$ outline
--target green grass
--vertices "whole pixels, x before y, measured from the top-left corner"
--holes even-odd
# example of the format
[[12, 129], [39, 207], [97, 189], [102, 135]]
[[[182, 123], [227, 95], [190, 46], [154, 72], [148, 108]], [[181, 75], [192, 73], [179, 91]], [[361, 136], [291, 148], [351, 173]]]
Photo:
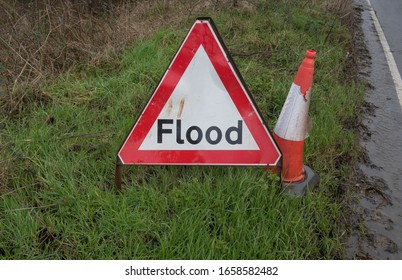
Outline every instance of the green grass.
[[247, 56], [233, 56], [269, 128], [273, 128], [298, 67], [307, 49], [314, 48], [318, 51], [310, 112], [314, 127], [306, 143], [305, 162], [321, 175], [320, 187], [303, 198], [293, 198], [282, 192], [277, 176], [257, 167], [244, 167], [130, 166], [123, 169], [123, 192], [116, 193], [113, 186], [116, 152], [141, 111], [192, 23], [193, 19], [183, 20], [180, 28], [163, 29], [147, 39], [136, 43], [121, 53], [119, 62], [96, 69], [82, 69], [62, 78], [42, 85], [41, 89], [47, 100], [36, 98], [34, 91], [27, 92], [21, 112], [16, 116], [4, 120], [4, 128], [0, 129], [1, 163], [8, 176], [0, 187], [0, 258], [7, 259], [329, 259], [343, 257], [342, 242], [345, 232], [341, 223], [342, 209], [339, 193], [350, 174], [350, 167], [357, 154], [355, 150], [356, 132], [344, 125], [356, 118], [363, 93], [362, 86], [348, 81], [344, 71], [347, 48], [351, 39], [346, 29], [337, 20], [331, 29], [334, 16], [321, 1], [291, 4], [287, 1], [268, 3], [261, 1], [255, 10], [236, 8], [209, 11], [229, 49], [234, 53], [247, 53]]

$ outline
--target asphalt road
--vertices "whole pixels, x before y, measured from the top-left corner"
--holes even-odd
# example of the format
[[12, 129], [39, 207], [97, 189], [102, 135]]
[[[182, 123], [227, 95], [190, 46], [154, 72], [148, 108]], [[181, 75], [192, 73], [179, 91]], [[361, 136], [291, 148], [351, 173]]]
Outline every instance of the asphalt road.
[[365, 234], [352, 235], [349, 244], [352, 248], [350, 257], [377, 259], [402, 259], [402, 125], [402, 92], [401, 88], [402, 56], [402, 0], [389, 0], [385, 1], [377, 0], [354, 0], [361, 8], [363, 40], [367, 50], [368, 63], [364, 63], [360, 72], [370, 85], [366, 92], [366, 100], [370, 108], [365, 116], [363, 123], [366, 129], [362, 135], [361, 144], [366, 152], [368, 160], [359, 166], [364, 175], [359, 183], [363, 190], [360, 198], [361, 216], [364, 221]]
[[372, 6], [383, 30], [398, 68], [399, 72], [402, 73], [402, 0], [370, 0]]

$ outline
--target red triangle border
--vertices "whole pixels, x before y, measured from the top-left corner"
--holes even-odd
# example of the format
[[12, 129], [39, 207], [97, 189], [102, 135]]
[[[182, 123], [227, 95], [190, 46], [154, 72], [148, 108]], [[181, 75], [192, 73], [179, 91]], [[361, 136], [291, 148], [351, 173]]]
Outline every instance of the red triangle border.
[[[211, 18], [198, 18], [191, 28], [147, 104], [119, 150], [118, 155], [118, 160], [122, 164], [175, 165], [263, 165], [276, 166], [281, 158], [280, 150], [260, 115], [256, 106], [241, 76], [227, 50]], [[221, 80], [257, 144], [261, 150], [138, 150], [171, 95], [201, 44], [205, 50]]]

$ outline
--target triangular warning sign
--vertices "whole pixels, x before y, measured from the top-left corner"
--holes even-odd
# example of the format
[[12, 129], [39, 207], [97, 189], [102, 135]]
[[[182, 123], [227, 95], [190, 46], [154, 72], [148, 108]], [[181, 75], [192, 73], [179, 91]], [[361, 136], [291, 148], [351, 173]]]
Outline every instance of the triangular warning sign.
[[147, 105], [130, 132], [118, 153], [118, 158], [122, 164], [162, 164], [195, 165], [276, 165], [281, 157], [280, 152], [262, 119], [242, 78], [221, 39], [211, 19], [207, 18], [199, 18], [195, 22], [165, 73]]

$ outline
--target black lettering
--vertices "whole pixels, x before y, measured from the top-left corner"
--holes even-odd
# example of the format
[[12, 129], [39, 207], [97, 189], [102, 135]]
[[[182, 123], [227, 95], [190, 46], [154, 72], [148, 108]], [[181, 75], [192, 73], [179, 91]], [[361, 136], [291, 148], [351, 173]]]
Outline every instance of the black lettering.
[[177, 123], [176, 138], [176, 142], [179, 144], [184, 144], [184, 140], [182, 139], [181, 138], [181, 120], [178, 119], [176, 123]]
[[[217, 127], [215, 126], [211, 126], [211, 127], [207, 129], [206, 134], [206, 138], [207, 142], [213, 145], [214, 145], [218, 144], [221, 140], [222, 138], [222, 134], [221, 130]], [[211, 133], [212, 131], [216, 131], [216, 139], [214, 140], [211, 139]]]
[[[230, 144], [234, 145], [237, 144], [242, 144], [242, 120], [238, 121], [238, 126], [236, 127], [233, 126], [228, 128], [228, 129], [225, 134], [226, 141]], [[233, 140], [231, 138], [231, 134], [232, 132], [237, 133], [237, 139]]]
[[[199, 143], [202, 139], [203, 134], [201, 129], [197, 126], [192, 126], [187, 130], [186, 134], [186, 138], [189, 143], [194, 145]], [[196, 131], [198, 134], [197, 138], [194, 141], [191, 137], [191, 135], [192, 131]]]
[[163, 124], [173, 124], [173, 120], [169, 119], [158, 119], [157, 128], [157, 143], [162, 143], [162, 137], [163, 133], [170, 134], [172, 133], [172, 129], [163, 129]]

